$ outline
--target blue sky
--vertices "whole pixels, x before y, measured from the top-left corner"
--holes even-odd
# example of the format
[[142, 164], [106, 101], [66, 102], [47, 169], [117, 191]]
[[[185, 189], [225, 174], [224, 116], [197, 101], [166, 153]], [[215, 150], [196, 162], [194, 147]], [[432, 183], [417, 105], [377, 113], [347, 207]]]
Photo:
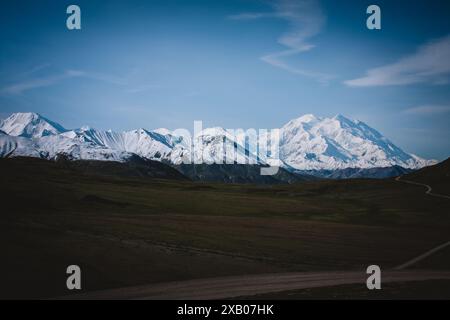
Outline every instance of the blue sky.
[[[192, 129], [194, 120], [203, 120], [206, 126], [222, 126], [228, 128], [269, 128], [280, 127], [289, 120], [309, 112], [321, 116], [332, 116], [338, 113], [361, 120], [376, 128], [406, 151], [428, 158], [444, 159], [450, 156], [450, 18], [450, 2], [429, 0], [352, 1], [348, 0], [212, 1], [132, 1], [18, 1], [2, 3], [0, 13], [0, 118], [13, 112], [28, 111], [38, 112], [68, 128], [88, 125], [101, 129], [127, 130], [142, 127], [150, 129], [159, 127]], [[82, 15], [82, 29], [70, 31], [66, 28], [66, 7], [71, 4], [80, 5]], [[379, 4], [382, 14], [382, 30], [366, 29], [366, 8], [371, 4]]]

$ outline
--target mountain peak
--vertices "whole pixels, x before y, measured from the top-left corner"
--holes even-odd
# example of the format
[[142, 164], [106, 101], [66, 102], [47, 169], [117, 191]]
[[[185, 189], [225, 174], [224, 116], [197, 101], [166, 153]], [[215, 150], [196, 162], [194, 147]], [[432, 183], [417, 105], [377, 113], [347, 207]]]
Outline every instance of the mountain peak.
[[319, 118], [312, 114], [306, 114], [291, 120], [284, 126], [285, 129], [290, 128], [297, 128], [295, 129], [301, 128], [305, 125], [309, 126], [321, 120], [321, 118]]
[[350, 119], [339, 114], [331, 118], [317, 118], [312, 115], [305, 115], [289, 122], [283, 128], [283, 139], [280, 148], [281, 160], [298, 170], [329, 170], [351, 168], [363, 168], [386, 167], [397, 165], [406, 168], [418, 168], [427, 164], [423, 159], [418, 159], [400, 149], [374, 129], [361, 122]]
[[81, 127], [80, 130], [80, 131], [84, 132], [89, 131], [93, 128], [89, 127], [91, 126], [85, 125]]
[[1, 130], [12, 136], [18, 136], [30, 138], [37, 138], [42, 137], [47, 135], [58, 134], [66, 131], [62, 126], [56, 123], [49, 120], [37, 113], [32, 112], [28, 112], [24, 113], [14, 113], [0, 123], [0, 130]]
[[336, 114], [332, 119], [339, 121], [340, 123], [344, 123], [350, 125], [356, 125], [360, 123], [360, 121], [359, 120], [355, 120], [351, 118], [345, 116], [341, 114]]
[[[124, 160], [131, 153], [153, 160], [167, 160], [178, 165], [191, 151], [191, 140], [180, 136], [175, 136], [166, 129], [159, 129], [152, 131], [140, 129], [119, 133], [96, 130], [85, 127], [81, 129], [69, 131], [36, 113], [15, 113], [0, 123], [0, 133], [4, 132], [11, 137], [2, 135], [3, 145], [0, 140], [0, 156], [14, 151], [16, 155], [46, 156], [51, 157], [62, 152], [71, 154], [74, 159], [115, 159]], [[279, 142], [280, 160], [294, 170], [331, 170], [351, 168], [367, 168], [401, 166], [405, 168], [419, 168], [432, 163], [403, 151], [374, 129], [362, 122], [352, 120], [339, 114], [331, 118], [317, 117], [312, 114], [307, 114], [290, 121], [281, 129], [282, 137]], [[258, 159], [258, 155], [254, 154], [238, 139], [221, 127], [204, 128], [192, 138], [202, 145], [201, 153], [194, 154], [195, 159], [206, 155], [207, 159], [225, 159], [227, 148], [231, 146], [236, 149], [242, 159]], [[19, 144], [20, 148], [10, 149]]]
[[295, 120], [299, 122], [306, 123], [308, 123], [319, 119], [314, 115], [312, 114], [306, 114], [296, 119]]
[[337, 120], [349, 120], [348, 118], [341, 114], [336, 114], [333, 118]]
[[12, 113], [5, 121], [9, 119], [11, 119], [19, 121], [23, 121], [23, 122], [36, 120], [42, 118], [43, 118], [40, 114], [32, 112], [20, 112], [18, 113]]

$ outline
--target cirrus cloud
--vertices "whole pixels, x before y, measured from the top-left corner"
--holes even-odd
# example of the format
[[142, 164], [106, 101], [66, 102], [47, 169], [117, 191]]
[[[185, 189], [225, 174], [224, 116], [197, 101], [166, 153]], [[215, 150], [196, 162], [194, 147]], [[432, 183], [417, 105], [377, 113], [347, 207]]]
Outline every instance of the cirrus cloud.
[[448, 105], [423, 105], [425, 106], [420, 106], [407, 109], [403, 110], [403, 113], [413, 115], [432, 115], [448, 113], [450, 112], [450, 106]]
[[283, 50], [264, 55], [260, 59], [269, 64], [295, 74], [313, 78], [323, 84], [336, 77], [333, 75], [309, 70], [299, 67], [292, 66], [285, 61], [285, 58], [297, 55], [315, 48], [315, 45], [310, 43], [309, 40], [320, 33], [325, 23], [326, 18], [316, 0], [300, 0], [296, 1], [290, 0], [279, 0], [272, 2], [273, 12], [263, 12], [243, 13], [230, 16], [228, 18], [234, 20], [254, 20], [264, 18], [276, 18], [285, 20], [288, 24], [288, 30], [277, 38], [277, 42], [286, 48]]
[[106, 74], [95, 72], [89, 72], [81, 70], [75, 70], [71, 69], [56, 73], [49, 74], [44, 76], [35, 77], [33, 76], [36, 70], [40, 70], [44, 68], [35, 68], [26, 74], [32, 77], [4, 86], [5, 87], [0, 87], [0, 95], [20, 95], [30, 90], [52, 86], [61, 83], [62, 81], [74, 78], [84, 78], [108, 83], [116, 85], [126, 85], [127, 83], [126, 79]]
[[396, 62], [391, 64], [375, 68], [368, 70], [364, 77], [348, 80], [344, 82], [347, 86], [356, 87], [367, 87], [397, 85], [405, 85], [421, 83], [438, 84], [446, 84], [449, 82], [450, 68], [450, 35], [445, 37], [428, 43], [419, 47], [415, 53], [402, 58]]

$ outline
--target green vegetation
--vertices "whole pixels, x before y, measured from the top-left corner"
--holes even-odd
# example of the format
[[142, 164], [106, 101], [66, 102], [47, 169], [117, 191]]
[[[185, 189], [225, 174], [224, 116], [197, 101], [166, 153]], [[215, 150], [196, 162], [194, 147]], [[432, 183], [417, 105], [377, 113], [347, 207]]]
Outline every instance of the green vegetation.
[[65, 287], [65, 267], [70, 264], [79, 264], [83, 271], [83, 290], [90, 290], [174, 280], [266, 272], [363, 269], [370, 264], [378, 264], [387, 268], [399, 264], [448, 239], [450, 223], [450, 201], [425, 195], [423, 188], [390, 180], [311, 181], [288, 185], [247, 185], [191, 182], [180, 180], [165, 180], [114, 174], [104, 168], [98, 168], [88, 173], [70, 165], [29, 158], [29, 159], [0, 159], [0, 199], [2, 208], [0, 220], [1, 251], [3, 255], [1, 271], [6, 280], [0, 291], [0, 296], [47, 297], [67, 294]]
[[446, 195], [450, 195], [450, 158], [432, 167], [427, 167], [415, 172], [408, 174], [406, 178], [413, 181], [426, 184], [431, 185], [434, 193], [442, 194]]

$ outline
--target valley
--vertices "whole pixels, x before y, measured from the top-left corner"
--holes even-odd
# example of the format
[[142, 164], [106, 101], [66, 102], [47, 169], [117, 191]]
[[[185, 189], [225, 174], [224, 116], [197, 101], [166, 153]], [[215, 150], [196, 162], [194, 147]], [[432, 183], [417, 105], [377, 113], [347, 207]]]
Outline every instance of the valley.
[[[0, 74], [0, 300], [150, 300], [150, 316], [163, 314], [163, 318], [221, 317], [227, 313], [245, 319], [246, 303], [232, 300], [367, 299], [450, 299], [450, 1], [392, 1], [370, 5], [364, 1], [280, 0], [194, 1], [123, 0], [83, 1], [69, 5], [59, 1], [18, 1], [2, 1]], [[271, 318], [289, 318], [286, 314], [304, 315], [303, 303], [260, 303], [275, 308]], [[223, 301], [189, 303], [194, 299]], [[219, 312], [222, 304], [234, 312]]]
[[[0, 199], [2, 206], [0, 225], [1, 248], [3, 255], [1, 271], [5, 278], [0, 294], [4, 297], [50, 298], [70, 294], [65, 287], [65, 268], [71, 264], [78, 264], [83, 271], [83, 292], [181, 280], [270, 273], [363, 270], [370, 264], [378, 264], [384, 269], [390, 269], [448, 240], [450, 225], [450, 204], [448, 200], [427, 196], [422, 187], [402, 183], [392, 179], [317, 180], [277, 185], [233, 184], [194, 182], [172, 176], [148, 177], [113, 168], [106, 162], [90, 171], [85, 163], [57, 162], [31, 158], [0, 159]], [[419, 267], [429, 270], [448, 270], [450, 256], [446, 250], [419, 263]], [[423, 169], [424, 175], [446, 176], [449, 161], [437, 166], [438, 173], [428, 173], [433, 167]], [[416, 171], [415, 178], [419, 179], [422, 171]]]

